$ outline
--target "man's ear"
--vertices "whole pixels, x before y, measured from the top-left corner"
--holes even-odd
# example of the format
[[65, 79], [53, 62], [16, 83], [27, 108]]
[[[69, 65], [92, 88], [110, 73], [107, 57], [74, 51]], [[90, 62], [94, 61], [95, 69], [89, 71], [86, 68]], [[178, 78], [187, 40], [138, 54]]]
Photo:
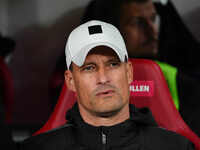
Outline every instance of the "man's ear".
[[70, 70], [66, 70], [64, 75], [65, 77], [65, 84], [67, 85], [68, 89], [73, 91], [76, 92], [75, 84], [74, 83], [74, 79], [71, 71]]
[[131, 62], [129, 60], [127, 63], [127, 74], [128, 82], [130, 85], [133, 81], [133, 66]]

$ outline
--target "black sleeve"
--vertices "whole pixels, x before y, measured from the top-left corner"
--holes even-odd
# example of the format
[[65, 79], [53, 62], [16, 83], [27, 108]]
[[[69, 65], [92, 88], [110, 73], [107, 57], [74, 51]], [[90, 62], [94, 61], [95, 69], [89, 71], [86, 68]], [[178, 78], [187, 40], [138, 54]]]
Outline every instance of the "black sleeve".
[[186, 150], [195, 150], [195, 147], [193, 143], [189, 142], [188, 141], [187, 148]]

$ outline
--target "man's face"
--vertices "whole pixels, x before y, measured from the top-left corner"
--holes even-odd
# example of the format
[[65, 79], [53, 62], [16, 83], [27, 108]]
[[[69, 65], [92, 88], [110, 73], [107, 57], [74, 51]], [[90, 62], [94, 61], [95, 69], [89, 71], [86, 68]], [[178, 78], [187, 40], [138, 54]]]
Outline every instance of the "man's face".
[[111, 115], [115, 114], [129, 104], [129, 85], [132, 81], [132, 67], [130, 62], [125, 63], [121, 62], [115, 52], [110, 48], [103, 46], [99, 46], [90, 51], [85, 60], [83, 66], [79, 67], [73, 63], [73, 70], [65, 74], [68, 84], [72, 90], [76, 92], [80, 112], [85, 111], [95, 116], [105, 117]]
[[129, 56], [130, 57], [153, 57], [157, 55], [158, 39], [158, 26], [156, 22], [157, 15], [153, 4], [151, 0], [148, 1], [143, 3], [138, 3], [132, 2], [123, 4], [121, 8], [120, 23], [120, 30], [125, 40]]

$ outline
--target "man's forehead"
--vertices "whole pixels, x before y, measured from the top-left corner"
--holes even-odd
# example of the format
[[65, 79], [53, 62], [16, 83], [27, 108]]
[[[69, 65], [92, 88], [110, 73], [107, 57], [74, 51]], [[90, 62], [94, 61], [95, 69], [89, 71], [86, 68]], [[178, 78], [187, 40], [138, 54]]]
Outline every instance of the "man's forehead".
[[[139, 16], [147, 14], [150, 15], [150, 13], [156, 13], [156, 12], [153, 2], [150, 0], [149, 1], [141, 3], [133, 2], [128, 3], [124, 3], [121, 8], [122, 8], [122, 12], [125, 13], [127, 13], [136, 16], [136, 17]], [[133, 13], [128, 12], [130, 11]], [[128, 9], [129, 8], [131, 9]]]
[[115, 51], [111, 48], [107, 46], [96, 46], [98, 47], [93, 47], [95, 48], [91, 49], [87, 56], [95, 54], [98, 55], [102, 55], [109, 56], [118, 57], [118, 56]]
[[[100, 56], [101, 56], [108, 59], [113, 59], [120, 60], [118, 56], [115, 51], [111, 48], [106, 46], [99, 46], [97, 47], [96, 47], [91, 50], [90, 51], [86, 57], [85, 62], [89, 61], [87, 60], [89, 59], [93, 59], [91, 58], [95, 59]], [[96, 57], [93, 57], [94, 56]]]

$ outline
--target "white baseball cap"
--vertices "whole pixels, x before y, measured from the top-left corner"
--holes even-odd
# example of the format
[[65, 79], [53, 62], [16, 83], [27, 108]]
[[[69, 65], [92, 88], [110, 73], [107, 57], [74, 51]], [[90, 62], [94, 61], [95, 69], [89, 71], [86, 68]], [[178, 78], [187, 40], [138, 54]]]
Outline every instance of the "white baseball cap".
[[115, 51], [119, 58], [121, 62], [123, 62], [127, 59], [128, 61], [128, 56], [126, 48], [125, 43], [120, 33], [117, 28], [110, 24], [100, 21], [94, 20], [85, 23], [79, 26], [72, 31], [69, 36], [66, 44], [65, 51], [67, 66], [68, 70], [72, 62], [79, 66], [79, 67], [83, 65], [86, 57], [89, 51], [94, 48], [98, 46], [106, 46], [111, 48]]

